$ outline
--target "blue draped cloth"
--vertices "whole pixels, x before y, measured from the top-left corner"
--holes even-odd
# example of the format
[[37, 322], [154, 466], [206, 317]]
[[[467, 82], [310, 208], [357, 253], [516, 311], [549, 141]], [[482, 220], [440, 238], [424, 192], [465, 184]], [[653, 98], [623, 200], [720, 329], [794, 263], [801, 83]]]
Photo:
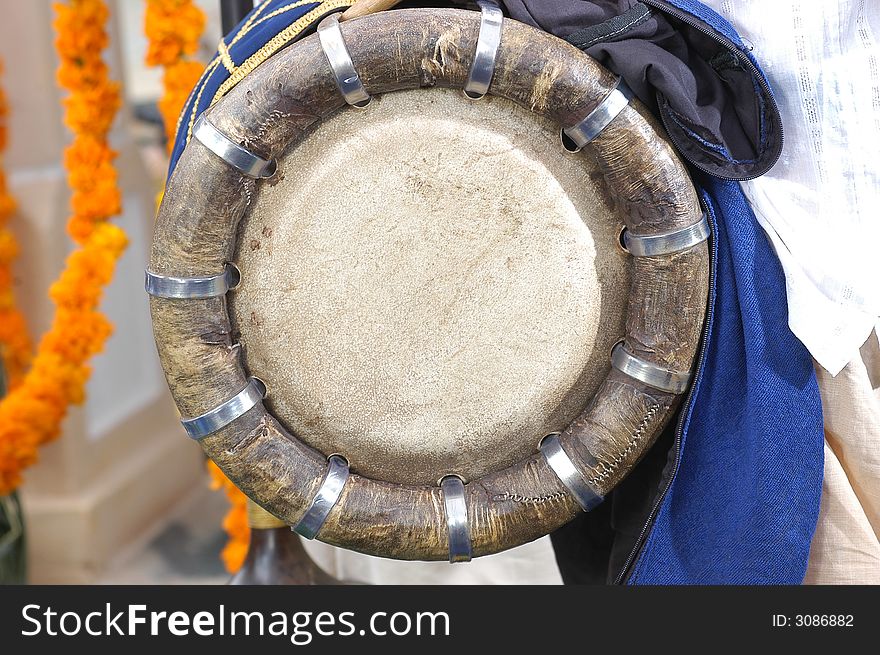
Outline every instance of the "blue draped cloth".
[[789, 330], [783, 271], [738, 184], [706, 177], [702, 194], [713, 224], [714, 293], [710, 300], [711, 324], [704, 360], [695, 381], [692, 403], [685, 410], [679, 468], [628, 582], [635, 584], [799, 584], [803, 579], [818, 514], [824, 465], [822, 408], [810, 354]]

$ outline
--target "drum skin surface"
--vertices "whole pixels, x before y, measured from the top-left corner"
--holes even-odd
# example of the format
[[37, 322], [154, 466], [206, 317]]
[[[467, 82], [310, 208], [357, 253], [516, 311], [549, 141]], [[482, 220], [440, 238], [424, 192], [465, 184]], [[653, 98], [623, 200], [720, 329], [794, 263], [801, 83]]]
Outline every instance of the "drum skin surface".
[[615, 245], [624, 219], [616, 215], [599, 176], [583, 154], [566, 153], [560, 145], [558, 126], [502, 98], [489, 97], [475, 103], [453, 89], [421, 89], [377, 97], [367, 111], [347, 108], [330, 118], [279, 160], [280, 179], [260, 192], [240, 228], [236, 259], [243, 281], [229, 301], [233, 327], [239, 332], [247, 369], [268, 384], [270, 409], [294, 435], [325, 454], [345, 453], [354, 471], [388, 482], [432, 485], [447, 471], [469, 479], [512, 465], [532, 453], [543, 434], [564, 430], [584, 408], [608, 372], [610, 347], [624, 334], [631, 259]]

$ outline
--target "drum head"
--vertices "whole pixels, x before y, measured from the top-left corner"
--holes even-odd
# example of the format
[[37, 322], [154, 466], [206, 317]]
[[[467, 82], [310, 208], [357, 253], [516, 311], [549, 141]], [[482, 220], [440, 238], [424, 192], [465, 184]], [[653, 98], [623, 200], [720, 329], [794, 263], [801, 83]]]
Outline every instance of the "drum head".
[[[247, 495], [306, 537], [383, 557], [460, 561], [517, 546], [557, 529], [582, 511], [592, 509], [627, 475], [666, 424], [689, 386], [702, 330], [708, 291], [708, 224], [686, 170], [652, 117], [618, 79], [568, 42], [502, 17], [487, 3], [480, 12], [439, 9], [389, 11], [340, 24], [330, 15], [313, 34], [269, 56], [197, 120], [167, 187], [157, 221], [147, 281], [158, 351], [186, 431]], [[561, 129], [582, 151], [566, 153], [560, 141]], [[465, 99], [461, 90], [489, 94], [477, 103]]]
[[563, 430], [584, 408], [608, 372], [611, 347], [624, 333], [631, 260], [616, 244], [624, 220], [616, 214], [596, 167], [562, 149], [557, 125], [502, 98], [488, 97], [476, 103], [453, 89], [419, 90], [387, 94], [373, 101], [368, 111], [347, 108], [327, 120], [278, 161], [279, 179], [259, 193], [241, 226], [235, 259], [243, 278], [231, 300], [232, 327], [239, 333], [247, 369], [268, 385], [270, 408], [292, 433], [324, 454], [345, 453], [353, 470], [382, 481], [433, 485], [447, 472], [471, 479], [511, 465], [535, 451], [541, 435]]

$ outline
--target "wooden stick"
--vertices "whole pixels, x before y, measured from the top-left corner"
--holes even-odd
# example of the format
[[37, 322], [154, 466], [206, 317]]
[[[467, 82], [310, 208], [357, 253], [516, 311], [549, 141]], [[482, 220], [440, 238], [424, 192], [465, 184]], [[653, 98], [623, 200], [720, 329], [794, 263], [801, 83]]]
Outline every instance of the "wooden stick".
[[341, 15], [340, 20], [344, 21], [356, 18], [392, 8], [400, 2], [400, 0], [358, 0]]

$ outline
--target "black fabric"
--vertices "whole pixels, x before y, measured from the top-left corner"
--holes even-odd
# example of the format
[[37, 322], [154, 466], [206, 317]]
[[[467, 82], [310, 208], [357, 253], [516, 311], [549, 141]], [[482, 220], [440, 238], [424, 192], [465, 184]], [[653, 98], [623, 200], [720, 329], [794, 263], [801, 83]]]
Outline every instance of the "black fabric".
[[634, 28], [652, 16], [652, 10], [641, 2], [637, 2], [631, 9], [604, 22], [586, 27], [569, 34], [565, 39], [580, 49], [584, 50], [600, 42], [609, 40]]
[[762, 85], [766, 83], [751, 66], [747, 56], [731, 42], [706, 25], [701, 26], [715, 38], [671, 15], [669, 6], [658, 0], [643, 2], [632, 0], [500, 0], [509, 16], [572, 42], [623, 78], [639, 99], [660, 115], [670, 136], [682, 155], [698, 168], [723, 179], [750, 179], [765, 173], [778, 160], [782, 145], [781, 119], [773, 99]]

